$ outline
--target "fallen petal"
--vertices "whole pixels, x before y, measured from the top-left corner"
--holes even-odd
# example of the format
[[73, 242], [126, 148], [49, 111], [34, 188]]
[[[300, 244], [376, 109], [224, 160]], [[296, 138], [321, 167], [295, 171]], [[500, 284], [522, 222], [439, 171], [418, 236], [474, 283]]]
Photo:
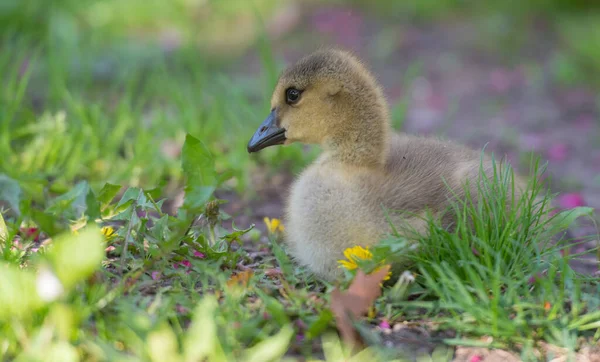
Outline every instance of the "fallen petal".
[[470, 362], [479, 362], [483, 361], [483, 357], [480, 355], [474, 355], [474, 357], [473, 355], [469, 361]]
[[572, 192], [574, 193], [567, 193], [560, 195], [557, 199], [559, 206], [564, 209], [571, 209], [576, 207], [585, 206], [586, 204], [583, 197], [580, 193]]
[[379, 325], [380, 328], [383, 329], [390, 329], [391, 327], [387, 320], [382, 320]]

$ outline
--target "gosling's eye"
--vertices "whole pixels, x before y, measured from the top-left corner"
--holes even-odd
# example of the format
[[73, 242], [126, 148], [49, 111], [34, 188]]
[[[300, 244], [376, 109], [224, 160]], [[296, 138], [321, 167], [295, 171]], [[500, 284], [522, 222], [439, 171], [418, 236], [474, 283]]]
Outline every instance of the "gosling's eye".
[[298, 90], [294, 88], [288, 88], [286, 92], [286, 101], [288, 104], [292, 104], [297, 102], [300, 98], [301, 92]]

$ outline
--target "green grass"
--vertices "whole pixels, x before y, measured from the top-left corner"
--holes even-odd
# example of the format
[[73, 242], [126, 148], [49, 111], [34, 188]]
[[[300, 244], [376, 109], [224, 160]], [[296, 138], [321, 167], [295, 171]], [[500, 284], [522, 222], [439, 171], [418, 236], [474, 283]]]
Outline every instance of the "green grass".
[[[531, 197], [525, 197], [514, 203], [510, 187], [498, 187], [498, 185], [510, 185], [512, 172], [508, 170], [496, 173], [491, 180], [484, 178], [477, 192], [477, 198], [485, 201], [475, 204], [469, 194], [463, 203], [457, 203], [451, 212], [458, 216], [455, 231], [449, 231], [440, 227], [434, 222], [429, 222], [428, 236], [418, 241], [419, 249], [409, 257], [416, 266], [425, 290], [418, 298], [425, 302], [416, 304], [437, 315], [434, 319], [463, 336], [493, 336], [494, 342], [489, 345], [507, 348], [516, 344], [530, 349], [535, 341], [541, 340], [575, 350], [578, 346], [578, 338], [584, 336], [597, 342], [599, 314], [598, 285], [587, 276], [577, 274], [569, 266], [569, 260], [576, 256], [568, 255], [567, 246], [574, 242], [564, 238], [564, 231], [578, 216], [591, 215], [592, 210], [585, 208], [566, 211], [550, 216], [549, 197], [543, 195], [535, 165], [529, 187], [532, 192]], [[413, 307], [411, 302], [402, 302], [402, 308], [407, 312]], [[396, 239], [392, 239], [387, 245], [402, 244]], [[512, 211], [504, 212], [508, 206]]]
[[[253, 198], [252, 173], [297, 172], [313, 158], [318, 150], [305, 151], [300, 147], [269, 149], [257, 156], [249, 156], [244, 148], [249, 136], [266, 115], [271, 90], [282, 64], [258, 29], [254, 31], [262, 74], [240, 75], [234, 71], [245, 65], [235, 57], [201, 56], [191, 34], [200, 34], [189, 10], [195, 2], [178, 1], [169, 9], [135, 6], [128, 12], [115, 0], [104, 4], [113, 7], [112, 17], [101, 18], [91, 2], [54, 2], [46, 7], [32, 0], [25, 7], [3, 2], [0, 62], [0, 247], [0, 359], [23, 361], [105, 361], [169, 360], [252, 361], [278, 360], [284, 353], [338, 361], [345, 352], [335, 336], [335, 324], [329, 306], [330, 285], [317, 280], [288, 258], [278, 233], [263, 234], [251, 225], [229, 225], [214, 191], [233, 191], [242, 198]], [[520, 208], [524, 213], [501, 214], [509, 195], [496, 192], [511, 174], [500, 174], [479, 190], [487, 204], [456, 204], [457, 228], [449, 232], [430, 220], [429, 237], [419, 240], [416, 248], [394, 234], [373, 248], [374, 260], [362, 266], [367, 269], [385, 260], [406, 260], [417, 282], [394, 278], [376, 304], [376, 315], [359, 324], [364, 338], [376, 345], [354, 360], [395, 358], [398, 351], [387, 351], [370, 326], [381, 321], [424, 321], [457, 333], [444, 344], [481, 344], [480, 336], [493, 336], [492, 346], [518, 349], [525, 355], [544, 341], [575, 350], [584, 338], [591, 344], [599, 341], [599, 280], [573, 273], [567, 261], [578, 256], [565, 254], [563, 231], [578, 216], [591, 213], [586, 208], [555, 215], [545, 229], [533, 201], [526, 198]], [[181, 47], [167, 52], [151, 37], [132, 42], [129, 37], [142, 27], [154, 34], [173, 24], [184, 34]], [[185, 183], [185, 203], [176, 215], [165, 215], [160, 206]], [[405, 117], [406, 100], [394, 106], [394, 122], [400, 127]], [[250, 12], [243, 1], [218, 11]], [[257, 2], [257, 15], [267, 15], [270, 2]], [[209, 35], [200, 49], [214, 49]], [[116, 230], [113, 234], [99, 232], [106, 225]], [[475, 229], [466, 229], [466, 219], [472, 220]], [[171, 144], [183, 154], [163, 149]], [[324, 356], [312, 344], [322, 344]], [[242, 285], [231, 282], [235, 274]], [[541, 185], [529, 185], [536, 192]]]

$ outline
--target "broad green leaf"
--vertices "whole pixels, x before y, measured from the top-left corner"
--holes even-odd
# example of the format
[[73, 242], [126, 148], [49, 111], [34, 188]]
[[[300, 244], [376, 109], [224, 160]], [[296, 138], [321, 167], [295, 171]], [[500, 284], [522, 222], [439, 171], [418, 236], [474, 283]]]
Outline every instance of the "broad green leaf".
[[30, 213], [33, 220], [41, 229], [51, 236], [56, 235], [59, 231], [56, 221], [56, 217], [43, 211], [37, 210], [32, 208], [29, 213]]
[[53, 343], [48, 350], [42, 357], [44, 361], [53, 362], [76, 362], [80, 360], [78, 350], [73, 346], [69, 343], [65, 341], [59, 341]]
[[134, 187], [129, 187], [125, 192], [121, 198], [117, 205], [117, 209], [124, 205], [129, 203], [130, 201], [137, 200], [140, 195], [140, 193], [141, 189]]
[[169, 361], [177, 362], [181, 359], [178, 352], [178, 345], [177, 338], [169, 325], [165, 323], [157, 330], [150, 333], [147, 339], [147, 343], [151, 360], [156, 362]]
[[186, 179], [185, 184], [185, 196], [184, 205], [186, 208], [197, 209], [202, 208], [212, 195], [217, 185], [217, 176], [215, 170], [214, 159], [205, 145], [199, 140], [188, 134], [182, 149], [182, 167], [184, 175]]
[[48, 316], [48, 320], [53, 326], [58, 337], [63, 340], [68, 340], [71, 338], [73, 331], [78, 328], [76, 313], [78, 312], [77, 307], [68, 304], [56, 303], [51, 308]]
[[218, 176], [217, 184], [220, 185], [227, 181], [235, 176], [235, 174], [233, 170], [226, 170], [226, 171], [222, 173], [219, 175]]
[[20, 210], [19, 205], [22, 193], [21, 189], [17, 181], [14, 180], [4, 174], [0, 174], [0, 200], [6, 201], [15, 213], [20, 214]]
[[280, 360], [287, 350], [292, 336], [293, 336], [294, 332], [293, 328], [289, 325], [284, 326], [280, 332], [273, 336], [257, 344], [257, 345], [246, 351], [244, 361], [251, 362], [261, 362], [276, 361]]
[[577, 218], [584, 216], [589, 216], [593, 215], [594, 209], [590, 207], [578, 207], [563, 211], [556, 215], [554, 219], [557, 221], [557, 226], [562, 229], [566, 229], [570, 227], [574, 223]]
[[101, 216], [100, 211], [100, 204], [97, 199], [94, 193], [90, 188], [86, 197], [86, 213], [91, 221], [98, 219]]
[[215, 314], [218, 304], [213, 296], [207, 296], [197, 305], [192, 322], [184, 342], [184, 357], [186, 362], [201, 361], [206, 360], [218, 362], [227, 360], [217, 335], [217, 327], [215, 319]]
[[98, 195], [97, 199], [100, 203], [104, 205], [109, 204], [118, 193], [120, 191], [121, 187], [120, 185], [116, 185], [108, 183], [106, 183], [100, 191]]
[[21, 317], [32, 312], [43, 304], [36, 291], [36, 277], [34, 273], [28, 270], [24, 270], [5, 263], [0, 263], [0, 320], [5, 320], [17, 317]]
[[95, 270], [99, 268], [104, 257], [104, 245], [102, 235], [98, 227], [90, 225], [86, 227], [76, 235], [69, 233], [64, 233], [56, 238], [53, 242], [53, 246], [47, 256], [52, 264], [54, 271], [67, 291], [78, 282], [90, 276]]
[[64, 194], [57, 197], [51, 201], [49, 206], [46, 210], [47, 213], [59, 214], [68, 213], [69, 217], [77, 218], [81, 216], [85, 210], [86, 206], [86, 198], [89, 188], [87, 181], [81, 181], [70, 190]]

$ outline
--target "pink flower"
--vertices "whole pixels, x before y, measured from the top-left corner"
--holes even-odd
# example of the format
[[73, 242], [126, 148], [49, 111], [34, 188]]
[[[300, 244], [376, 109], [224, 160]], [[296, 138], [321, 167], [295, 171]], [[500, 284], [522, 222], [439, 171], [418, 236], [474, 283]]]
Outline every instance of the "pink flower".
[[198, 251], [194, 251], [193, 255], [198, 258], [202, 258], [201, 259], [205, 258], [205, 254], [202, 253]]
[[538, 273], [533, 275], [528, 279], [528, 284], [531, 284], [529, 285], [536, 283], [537, 280], [543, 277], [543, 276]]
[[33, 238], [34, 241], [38, 241], [39, 237], [39, 232], [38, 228], [34, 227], [30, 227], [28, 228], [20, 228], [21, 233], [23, 233], [24, 234], [26, 238]]
[[174, 263], [174, 268], [177, 269], [178, 269], [180, 264], [182, 266], [188, 268], [188, 270], [186, 270], [186, 274], [188, 274], [192, 271], [189, 268], [191, 268], [191, 262], [188, 260], [184, 260], [179, 262]]
[[161, 279], [160, 278], [161, 273], [157, 271], [155, 271], [151, 273], [151, 278], [156, 281], [157, 280]]
[[585, 206], [585, 202], [581, 194], [577, 193], [573, 192], [575, 193], [567, 193], [560, 195], [557, 199], [558, 203], [562, 209], [570, 209], [581, 206]]
[[474, 357], [473, 355], [469, 361], [470, 362], [479, 362], [483, 361], [484, 358], [480, 355], [474, 355]]
[[554, 161], [562, 161], [566, 159], [568, 154], [568, 148], [566, 144], [561, 143], [557, 143], [549, 148], [547, 151], [547, 156], [549, 160]]
[[382, 329], [390, 329], [391, 327], [388, 321], [384, 319], [380, 322], [379, 327]]

